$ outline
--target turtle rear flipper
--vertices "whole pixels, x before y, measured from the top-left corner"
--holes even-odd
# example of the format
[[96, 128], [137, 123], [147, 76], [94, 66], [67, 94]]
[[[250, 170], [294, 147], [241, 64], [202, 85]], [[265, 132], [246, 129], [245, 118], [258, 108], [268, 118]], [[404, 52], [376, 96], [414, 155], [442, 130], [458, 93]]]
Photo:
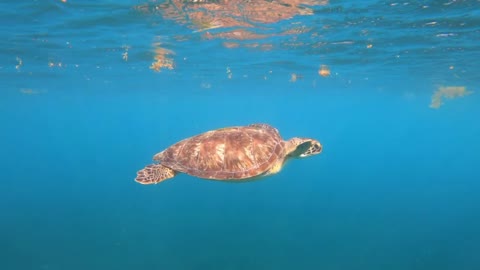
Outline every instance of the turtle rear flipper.
[[135, 181], [141, 184], [156, 184], [170, 178], [174, 177], [176, 173], [175, 171], [171, 169], [160, 164], [152, 164], [147, 166], [141, 170], [137, 172], [137, 176], [135, 179]]

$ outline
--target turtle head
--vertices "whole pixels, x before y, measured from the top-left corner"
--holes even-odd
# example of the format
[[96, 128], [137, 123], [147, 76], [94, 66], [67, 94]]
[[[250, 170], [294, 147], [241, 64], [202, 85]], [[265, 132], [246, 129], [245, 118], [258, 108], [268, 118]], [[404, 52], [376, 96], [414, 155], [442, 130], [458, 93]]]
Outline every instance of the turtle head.
[[297, 138], [293, 138], [286, 142], [286, 148], [288, 157], [298, 158], [302, 158], [307, 157], [321, 153], [323, 148], [320, 142], [314, 139], [306, 138], [299, 138], [295, 137]]

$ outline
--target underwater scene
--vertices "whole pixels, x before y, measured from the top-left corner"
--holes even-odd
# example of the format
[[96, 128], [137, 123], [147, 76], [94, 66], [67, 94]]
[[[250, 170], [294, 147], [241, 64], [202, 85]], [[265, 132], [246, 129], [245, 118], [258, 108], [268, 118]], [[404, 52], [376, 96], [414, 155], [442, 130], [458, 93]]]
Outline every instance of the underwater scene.
[[480, 0], [383, 1], [323, 0], [25, 0], [0, 2], [0, 172], [0, 270], [9, 270], [316, 270], [480, 270]]

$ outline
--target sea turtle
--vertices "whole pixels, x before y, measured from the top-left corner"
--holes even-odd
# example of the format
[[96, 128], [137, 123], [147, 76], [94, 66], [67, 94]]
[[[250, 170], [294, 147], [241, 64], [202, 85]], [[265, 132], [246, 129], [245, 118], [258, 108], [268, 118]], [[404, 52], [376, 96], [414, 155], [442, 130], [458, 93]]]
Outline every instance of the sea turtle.
[[245, 126], [238, 126], [223, 128], [206, 132], [183, 140], [171, 146], [158, 154], [154, 155], [153, 160], [159, 163], [148, 165], [137, 173], [136, 182], [143, 184], [155, 184], [173, 177], [180, 172], [205, 179], [235, 182], [256, 180], [261, 177], [278, 173], [289, 158], [302, 158], [321, 153], [322, 149], [320, 142], [314, 139], [296, 137], [286, 141], [282, 139], [277, 129], [267, 124], [252, 124]]

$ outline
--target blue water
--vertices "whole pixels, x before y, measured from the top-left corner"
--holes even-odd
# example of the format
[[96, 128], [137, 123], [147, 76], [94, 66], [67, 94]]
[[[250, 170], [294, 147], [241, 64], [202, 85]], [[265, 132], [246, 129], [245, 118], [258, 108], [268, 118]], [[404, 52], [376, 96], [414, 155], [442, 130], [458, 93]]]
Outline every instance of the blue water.
[[[457, 270], [480, 270], [480, 60], [480, 1], [332, 1], [324, 5], [309, 6], [312, 15], [298, 15], [272, 23], [255, 22], [251, 32], [268, 35], [258, 39], [230, 40], [222, 37], [205, 38], [206, 33], [219, 34], [230, 31], [229, 27], [200, 29], [185, 15], [166, 16], [161, 1], [7, 1], [0, 2], [0, 171], [0, 270], [169, 269], [242, 269]], [[141, 185], [133, 181], [138, 170], [150, 163], [153, 155], [179, 140], [215, 128], [265, 122], [277, 127], [285, 139], [296, 136], [317, 138], [325, 147], [321, 155], [288, 163], [279, 174], [259, 181], [237, 184], [201, 180], [184, 174], [157, 185]], [[167, 58], [175, 63], [173, 68], [150, 69], [159, 47], [168, 50]], [[456, 89], [462, 93], [451, 98], [442, 95], [440, 106], [432, 101], [440, 89]], [[321, 64], [327, 66], [331, 76], [318, 75]], [[293, 35], [280, 34], [297, 28]]]

